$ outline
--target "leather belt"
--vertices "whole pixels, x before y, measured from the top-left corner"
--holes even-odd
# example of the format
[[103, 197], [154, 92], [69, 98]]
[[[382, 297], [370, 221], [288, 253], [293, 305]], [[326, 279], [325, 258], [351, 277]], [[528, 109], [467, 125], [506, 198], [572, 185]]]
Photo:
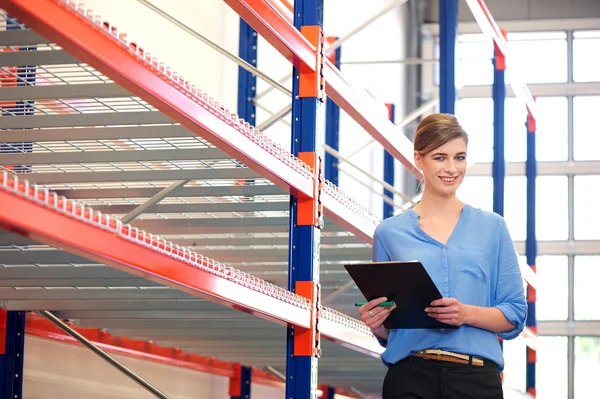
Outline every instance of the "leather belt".
[[413, 356], [420, 357], [429, 360], [445, 361], [450, 362], [465, 364], [469, 364], [470, 359], [473, 366], [484, 366], [484, 360], [480, 358], [474, 356], [462, 354], [436, 349], [426, 349], [413, 354]]

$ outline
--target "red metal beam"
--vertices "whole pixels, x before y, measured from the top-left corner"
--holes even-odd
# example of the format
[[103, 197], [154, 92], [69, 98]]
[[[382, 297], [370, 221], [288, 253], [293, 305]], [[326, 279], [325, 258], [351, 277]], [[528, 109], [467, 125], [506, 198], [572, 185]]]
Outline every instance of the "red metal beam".
[[15, 190], [13, 179], [0, 174], [0, 227], [21, 234], [39, 242], [55, 246], [76, 254], [123, 271], [212, 301], [283, 325], [292, 324], [308, 328], [310, 324], [310, 307], [305, 300], [290, 292], [230, 268], [226, 268], [209, 259], [180, 248], [129, 226], [122, 226], [118, 221], [94, 212], [74, 202], [36, 190], [21, 182]]
[[[55, 42], [75, 56], [98, 70], [135, 95], [139, 96], [167, 115], [273, 182], [286, 191], [294, 195], [299, 191], [312, 198], [313, 179], [287, 151], [280, 151], [263, 136], [246, 126], [209, 98], [143, 50], [116, 38], [112, 30], [103, 29], [101, 19], [94, 20], [92, 12], [77, 13], [63, 1], [53, 0], [0, 0], [0, 7], [47, 38]], [[149, 63], [155, 63], [154, 69]]]
[[[397, 159], [416, 177], [420, 178], [421, 174], [414, 165], [412, 143], [387, 119], [387, 110], [384, 104], [377, 101], [362, 88], [357, 88], [350, 84], [333, 64], [327, 59], [324, 70], [327, 95], [335, 102], [381, 144], [389, 152]], [[224, 0], [227, 4], [285, 57], [297, 67], [302, 63], [316, 71], [316, 49], [301, 34], [278, 8], [269, 0]]]
[[374, 232], [377, 225], [380, 221], [364, 207], [353, 200], [345, 194], [335, 188], [332, 184], [331, 186], [326, 186], [321, 195], [321, 200], [327, 217], [335, 223], [351, 232], [363, 240], [367, 243], [372, 244]]
[[[137, 57], [141, 50], [135, 50], [107, 32], [101, 23], [92, 23], [91, 15], [78, 14], [58, 0], [38, 0], [34, 4], [26, 0], [0, 0], [0, 6], [43, 35], [56, 42], [66, 50], [100, 71], [133, 93], [139, 96], [160, 110], [235, 158], [241, 161], [292, 194], [302, 193], [312, 198], [314, 177], [306, 170], [302, 169], [287, 151], [281, 151], [251, 129], [237, 123], [235, 119], [219, 111], [219, 105], [192, 90], [190, 85], [172, 71], [170, 79], [164, 74], [168, 69], [156, 61], [157, 67], [153, 67]], [[341, 201], [326, 195], [324, 206], [328, 217], [370, 243], [374, 229], [372, 217], [363, 212], [361, 217], [354, 212], [355, 206], [346, 201]], [[306, 44], [304, 57], [308, 60], [315, 57], [315, 50], [305, 38], [294, 36], [290, 34], [290, 39]], [[293, 26], [286, 22], [283, 26], [297, 32]], [[352, 98], [352, 91], [341, 93]], [[151, 55], [145, 53], [143, 58], [152, 59]], [[289, 46], [299, 47], [297, 43]], [[268, 8], [276, 13], [276, 9]]]
[[319, 320], [319, 330], [322, 337], [335, 343], [365, 354], [378, 358], [384, 350], [375, 338], [366, 325], [358, 320], [336, 311], [332, 309], [324, 308], [321, 312], [321, 316]]
[[[115, 336], [103, 330], [97, 329], [82, 328], [66, 321], [71, 327], [104, 350], [108, 352], [135, 358], [146, 361], [156, 362], [172, 366], [228, 377], [232, 377], [234, 373], [234, 364], [216, 359], [185, 352], [177, 348], [162, 347], [151, 341], [133, 340], [125, 337]], [[81, 345], [79, 342], [49, 321], [29, 312], [26, 317], [26, 326], [25, 330], [28, 335], [70, 344]], [[284, 383], [278, 378], [272, 374], [253, 367], [252, 379], [253, 383], [280, 387], [284, 387]], [[0, 309], [0, 320], [4, 310]]]
[[[57, 247], [123, 271], [212, 301], [281, 324], [292, 324], [307, 328], [310, 323], [310, 305], [302, 298], [282, 288], [273, 286], [253, 276], [239, 274], [234, 269], [226, 268], [209, 259], [182, 249], [165, 241], [157, 241], [156, 237], [120, 224], [116, 219], [101, 215], [78, 203], [29, 186], [28, 182], [18, 182], [6, 173], [0, 175], [0, 227], [28, 237], [36, 241]], [[319, 321], [324, 338], [337, 343], [374, 356], [378, 356], [378, 344], [359, 321], [331, 310]], [[338, 197], [331, 196], [332, 200], [341, 201]]]

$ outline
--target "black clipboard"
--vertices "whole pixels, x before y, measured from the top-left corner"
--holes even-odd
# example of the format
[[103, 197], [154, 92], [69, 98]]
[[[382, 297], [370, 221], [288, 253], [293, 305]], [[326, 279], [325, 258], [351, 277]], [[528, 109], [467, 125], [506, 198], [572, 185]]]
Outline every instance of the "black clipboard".
[[457, 328], [457, 327], [439, 321], [427, 315], [424, 309], [429, 306], [432, 301], [443, 298], [420, 261], [401, 262], [393, 261], [391, 262], [376, 262], [352, 264], [344, 266], [364, 296], [368, 301], [385, 296], [388, 301], [394, 301], [397, 306], [383, 323], [384, 327], [388, 329], [424, 329]]

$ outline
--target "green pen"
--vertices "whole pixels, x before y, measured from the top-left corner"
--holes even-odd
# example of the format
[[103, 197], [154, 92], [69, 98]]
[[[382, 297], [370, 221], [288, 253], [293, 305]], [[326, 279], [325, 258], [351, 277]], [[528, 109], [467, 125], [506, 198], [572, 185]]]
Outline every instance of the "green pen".
[[[386, 301], [377, 305], [377, 306], [382, 307], [391, 307], [395, 305], [396, 304], [392, 301]], [[360, 307], [368, 303], [366, 302], [357, 302], [356, 304], [355, 302], [355, 307]]]

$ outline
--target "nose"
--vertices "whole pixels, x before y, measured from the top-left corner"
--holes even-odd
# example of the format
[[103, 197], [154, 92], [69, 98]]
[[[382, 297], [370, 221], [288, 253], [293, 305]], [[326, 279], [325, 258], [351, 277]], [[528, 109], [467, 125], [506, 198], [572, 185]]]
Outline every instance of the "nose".
[[444, 168], [447, 173], [452, 175], [456, 174], [457, 170], [454, 159], [451, 158], [450, 157], [446, 163]]

